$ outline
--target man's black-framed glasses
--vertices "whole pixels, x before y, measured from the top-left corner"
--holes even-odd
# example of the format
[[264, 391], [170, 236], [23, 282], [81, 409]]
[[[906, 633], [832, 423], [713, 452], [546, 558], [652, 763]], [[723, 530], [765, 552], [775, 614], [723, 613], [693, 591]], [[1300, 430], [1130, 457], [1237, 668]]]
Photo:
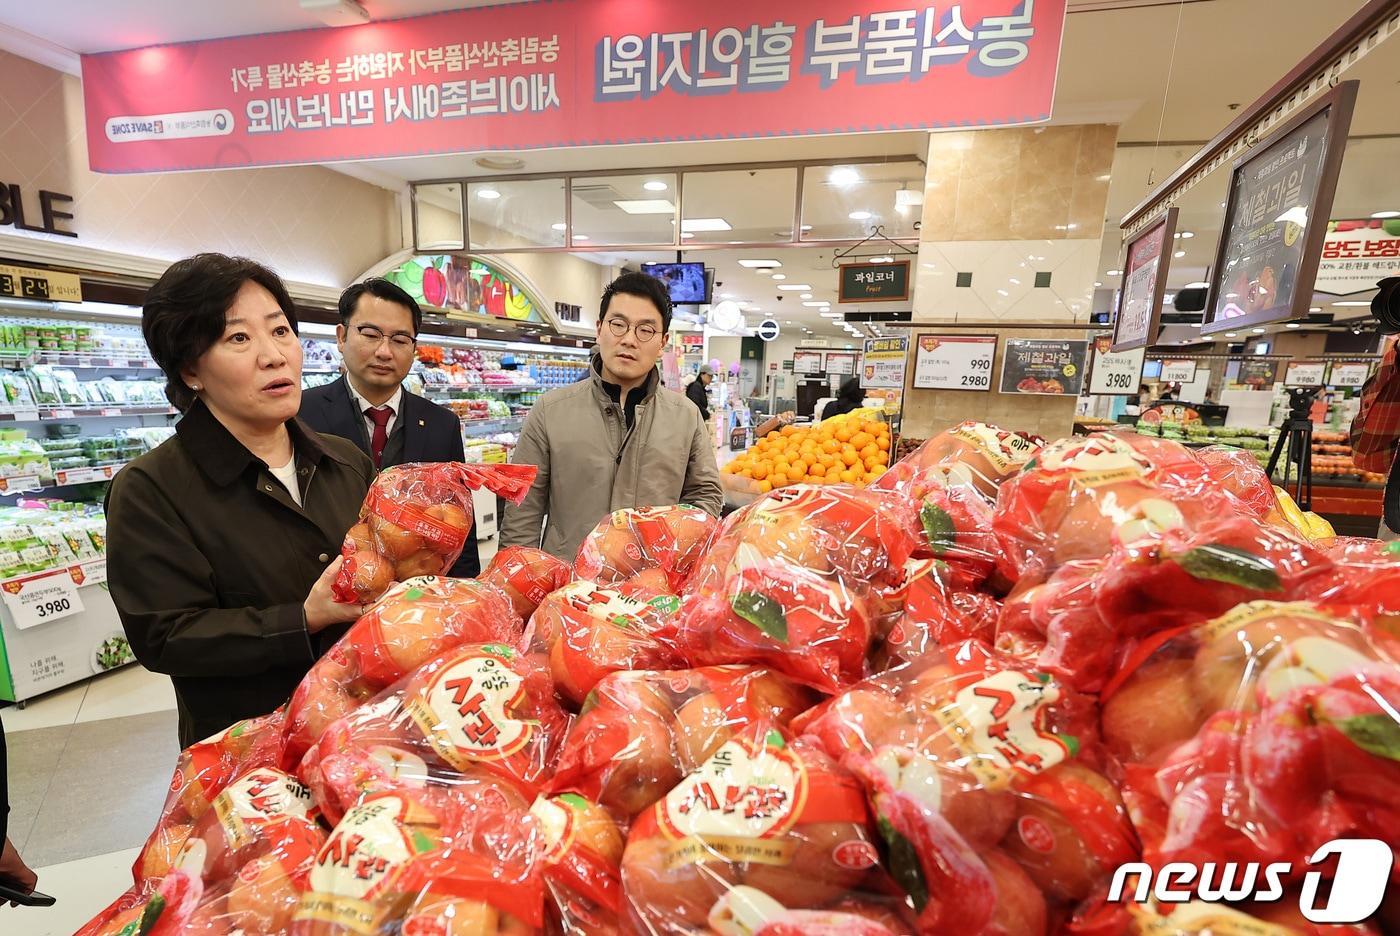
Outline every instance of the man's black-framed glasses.
[[357, 333], [369, 344], [377, 346], [386, 339], [394, 350], [408, 350], [416, 347], [416, 338], [404, 332], [398, 332], [386, 335], [383, 331], [373, 325], [361, 325], [356, 327]]
[[605, 323], [610, 331], [615, 337], [624, 338], [630, 330], [634, 332], [638, 341], [643, 344], [650, 343], [661, 331], [654, 325], [648, 322], [638, 323], [635, 327], [631, 325], [624, 319], [615, 317], [607, 318]]

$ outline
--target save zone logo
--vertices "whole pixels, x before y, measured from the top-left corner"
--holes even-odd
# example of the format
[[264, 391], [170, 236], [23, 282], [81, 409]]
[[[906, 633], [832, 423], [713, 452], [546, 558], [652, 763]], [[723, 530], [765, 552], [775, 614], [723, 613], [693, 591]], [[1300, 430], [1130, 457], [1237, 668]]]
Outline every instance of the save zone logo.
[[[1134, 862], [1116, 868], [1107, 898], [1110, 903], [1122, 902], [1126, 895], [1141, 905], [1152, 898], [1161, 903], [1184, 903], [1195, 899], [1207, 902], [1252, 900], [1265, 903], [1278, 901], [1286, 895], [1283, 880], [1294, 872], [1290, 862], [1202, 864], [1175, 862], [1164, 865], [1158, 874], [1146, 863]], [[1298, 909], [1309, 922], [1325, 924], [1357, 924], [1374, 914], [1383, 900], [1395, 856], [1385, 842], [1374, 839], [1336, 839], [1323, 844], [1307, 859], [1307, 866], [1316, 866], [1337, 857], [1330, 890], [1319, 904], [1319, 890], [1324, 879], [1322, 870], [1305, 871]], [[1128, 893], [1129, 879], [1135, 879], [1134, 889]]]

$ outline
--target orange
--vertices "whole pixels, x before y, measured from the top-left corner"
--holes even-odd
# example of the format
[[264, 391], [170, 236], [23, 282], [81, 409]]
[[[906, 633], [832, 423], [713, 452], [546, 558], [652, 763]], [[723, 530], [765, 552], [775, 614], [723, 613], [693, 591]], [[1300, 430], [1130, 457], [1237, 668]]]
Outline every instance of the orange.
[[856, 464], [859, 459], [858, 455], [855, 450], [848, 448], [843, 451], [841, 458], [844, 464], [848, 466], [852, 466]]
[[874, 455], [863, 459], [863, 465], [867, 473], [873, 472], [880, 465]]
[[790, 436], [799, 430], [793, 425], [789, 424], [781, 428], [780, 433], [783, 436]]
[[850, 441], [852, 436], [851, 430], [844, 425], [840, 426], [834, 434], [835, 439], [841, 443], [846, 443]]
[[822, 443], [821, 447], [823, 452], [829, 454], [838, 454], [841, 448], [841, 443], [837, 442], [834, 438], [828, 437]]
[[768, 476], [770, 470], [767, 464], [761, 462], [751, 470], [751, 476], [755, 479], [760, 481], [764, 479]]
[[839, 472], [839, 477], [842, 482], [849, 483], [853, 483], [855, 480], [855, 473], [848, 469]]
[[772, 489], [772, 485], [768, 480], [758, 481], [758, 489], [760, 493], [769, 493]]
[[875, 457], [877, 462], [881, 465], [888, 465], [888, 452], [884, 450], [878, 450]]
[[780, 433], [777, 431], [771, 431], [765, 436], [765, 440], [772, 441], [776, 440], [780, 438]]
[[820, 478], [826, 475], [828, 467], [820, 463], [812, 465], [809, 469], [809, 474], [815, 478]]
[[874, 457], [879, 451], [878, 447], [871, 443], [861, 448], [858, 453], [862, 459], [866, 459]]
[[774, 487], [779, 487], [788, 484], [788, 477], [786, 473], [782, 471], [776, 471], [770, 475], [768, 479]]
[[859, 450], [873, 441], [873, 438], [868, 432], [860, 431], [853, 435], [849, 442]]
[[888, 451], [890, 444], [888, 433], [884, 433], [875, 441], [878, 448], [884, 451]]
[[886, 470], [885, 466], [881, 465], [877, 463], [874, 468], [870, 469], [869, 476], [872, 479], [879, 477]]
[[751, 479], [754, 477], [754, 470], [752, 469], [746, 468], [741, 471], [738, 474], [743, 477]]
[[835, 454], [822, 454], [818, 460], [821, 465], [827, 468], [831, 468], [837, 464], [838, 459]]

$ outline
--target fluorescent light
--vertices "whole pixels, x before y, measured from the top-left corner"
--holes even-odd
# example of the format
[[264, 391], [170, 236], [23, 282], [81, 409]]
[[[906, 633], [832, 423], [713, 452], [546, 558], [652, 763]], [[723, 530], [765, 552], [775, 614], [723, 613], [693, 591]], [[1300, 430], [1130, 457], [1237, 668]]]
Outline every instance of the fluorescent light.
[[1094, 285], [1096, 288], [1104, 286], [1102, 285], [1104, 284], [1100, 281], [1095, 281]]
[[812, 225], [808, 224], [803, 224], [805, 225], [801, 225], [800, 230], [806, 232], [804, 231], [809, 231], [812, 229]]
[[866, 220], [872, 217], [872, 212], [861, 210], [849, 212], [848, 218], [852, 220], [861, 221]]
[[567, 230], [567, 224], [563, 222], [557, 222], [551, 225], [552, 230], [561, 232]]
[[809, 293], [801, 293], [800, 298], [805, 300], [813, 298], [813, 294]]
[[630, 200], [614, 200], [614, 204], [626, 213], [635, 215], [654, 214], [674, 214], [675, 207], [668, 199], [632, 199]]
[[1335, 307], [1371, 307], [1371, 301], [1340, 301], [1331, 303]]
[[586, 241], [590, 239], [588, 235], [582, 234], [573, 234], [571, 238], [575, 241]]
[[1259, 334], [1265, 333], [1266, 329], [1262, 327], [1256, 327], [1252, 329], [1252, 333]]
[[689, 239], [694, 237], [695, 235], [689, 232], [682, 232], [680, 236], [683, 239]]
[[1286, 327], [1290, 329], [1296, 329], [1301, 328], [1301, 324], [1295, 322], [1293, 323], [1287, 323]]
[[823, 311], [818, 314], [822, 317], [829, 318], [838, 318], [843, 314], [838, 312]]
[[492, 188], [484, 188], [476, 190], [478, 197], [483, 199], [490, 200], [500, 199], [501, 195], [500, 192]]
[[829, 307], [829, 303], [822, 301], [808, 301], [803, 303], [803, 307], [818, 308], [822, 308]]
[[1186, 251], [1182, 250], [1179, 250], [1174, 252], [1173, 256], [1178, 259], [1185, 256]]
[[773, 259], [741, 259], [737, 262], [742, 266], [752, 269], [765, 268], [778, 268], [783, 265], [779, 260]]
[[776, 273], [771, 275], [774, 280], [785, 280], [787, 275], [780, 273]]
[[1226, 333], [1224, 337], [1231, 338], [1237, 337], [1237, 333], [1231, 332], [1232, 333]]
[[681, 226], [682, 231], [701, 232], [720, 232], [732, 230], [732, 226], [724, 218], [692, 218], [690, 219], [682, 219]]
[[808, 284], [791, 284], [785, 283], [778, 286], [778, 290], [793, 291], [807, 291], [813, 288]]
[[837, 166], [829, 173], [828, 180], [831, 184], [843, 187], [859, 184], [862, 180], [857, 170], [849, 166]]
[[1184, 231], [1180, 233], [1181, 238], [1185, 239], [1189, 239], [1195, 236], [1194, 232], [1188, 231]]
[[735, 298], [734, 294], [730, 293], [722, 293], [721, 296], [722, 299], [731, 299]]
[[1190, 289], [1197, 288], [1209, 288], [1209, 283], [1202, 281], [1198, 281], [1196, 282], [1188, 283], [1184, 288]]
[[648, 191], [656, 192], [665, 191], [669, 188], [666, 182], [658, 180], [650, 180], [644, 183], [643, 188]]
[[1400, 217], [1400, 211], [1394, 210], [1384, 210], [1380, 211], [1374, 212], [1369, 216], [1374, 219], [1386, 219]]
[[1107, 275], [1112, 277], [1113, 276], [1117, 276], [1121, 275], [1122, 271], [1114, 269], [1116, 270], [1111, 270], [1107, 271]]
[[1310, 307], [1309, 310], [1310, 313], [1318, 313], [1323, 311], [1321, 307]]

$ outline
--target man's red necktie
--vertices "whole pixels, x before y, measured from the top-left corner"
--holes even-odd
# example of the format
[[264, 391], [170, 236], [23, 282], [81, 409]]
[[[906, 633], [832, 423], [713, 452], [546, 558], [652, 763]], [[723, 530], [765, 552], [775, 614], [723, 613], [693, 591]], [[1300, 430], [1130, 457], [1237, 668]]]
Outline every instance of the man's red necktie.
[[371, 440], [371, 453], [376, 469], [382, 468], [382, 455], [387, 443], [387, 425], [394, 415], [393, 408], [386, 407], [370, 407], [365, 410], [365, 414], [374, 424]]

